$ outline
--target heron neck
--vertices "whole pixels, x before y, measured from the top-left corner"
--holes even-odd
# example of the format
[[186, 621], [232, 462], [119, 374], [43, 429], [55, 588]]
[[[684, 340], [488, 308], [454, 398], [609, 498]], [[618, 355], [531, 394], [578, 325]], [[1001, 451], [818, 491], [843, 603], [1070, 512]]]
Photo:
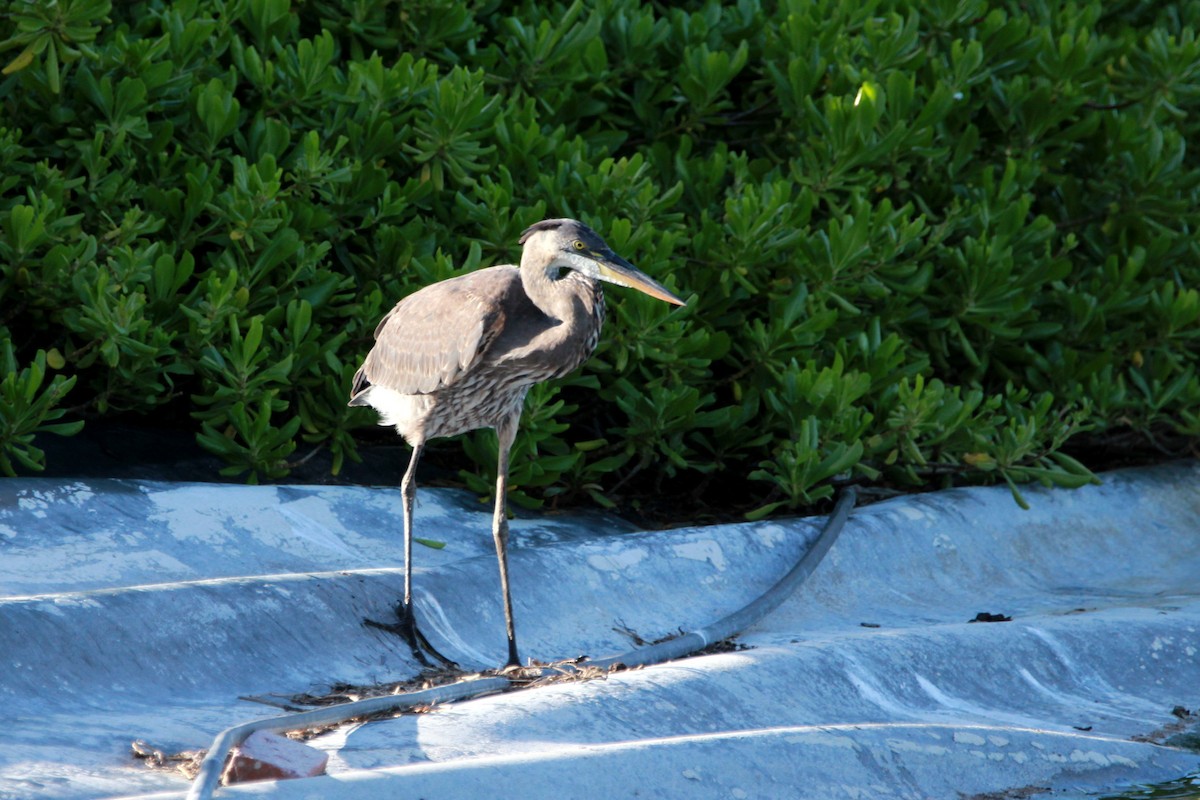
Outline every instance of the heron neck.
[[567, 281], [553, 279], [546, 268], [529, 264], [523, 258], [520, 270], [522, 285], [527, 296], [542, 312], [555, 319], [566, 321], [576, 313], [574, 292], [570, 291]]
[[549, 325], [544, 320], [532, 343], [541, 354], [540, 359], [557, 365], [551, 375], [556, 376], [565, 375], [574, 369], [591, 354], [597, 343], [605, 314], [603, 293], [598, 282], [573, 269], [556, 281], [542, 266], [532, 267], [523, 262], [520, 272], [523, 288], [529, 300], [548, 318]]

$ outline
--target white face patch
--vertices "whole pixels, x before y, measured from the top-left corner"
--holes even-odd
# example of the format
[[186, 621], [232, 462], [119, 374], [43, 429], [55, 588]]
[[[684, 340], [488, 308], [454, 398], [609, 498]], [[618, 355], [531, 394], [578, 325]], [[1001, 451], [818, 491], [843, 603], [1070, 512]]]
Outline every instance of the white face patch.
[[574, 253], [563, 253], [553, 266], [564, 266], [576, 270], [582, 274], [594, 279], [599, 279], [599, 271], [597, 263], [593, 259]]

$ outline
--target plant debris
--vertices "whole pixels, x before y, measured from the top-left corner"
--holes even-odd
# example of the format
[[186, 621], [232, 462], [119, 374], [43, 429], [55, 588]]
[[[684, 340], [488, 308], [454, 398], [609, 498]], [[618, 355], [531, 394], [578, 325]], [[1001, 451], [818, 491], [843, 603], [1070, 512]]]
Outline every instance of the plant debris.
[[1178, 736], [1200, 721], [1200, 713], [1194, 712], [1181, 705], [1176, 705], [1170, 712], [1176, 718], [1175, 722], [1168, 723], [1147, 734], [1136, 734], [1130, 737], [1132, 741], [1144, 743], [1157, 744], [1169, 743], [1167, 740]]
[[[605, 669], [588, 665], [584, 656], [576, 658], [550, 662], [531, 661], [528, 666], [471, 672], [455, 668], [441, 667], [427, 668], [415, 677], [407, 680], [376, 684], [333, 683], [325, 693], [303, 693], [287, 696], [274, 695], [247, 697], [241, 699], [275, 706], [298, 712], [311, 708], [332, 706], [375, 697], [401, 695], [462, 681], [502, 676], [510, 681], [508, 691], [545, 686], [560, 683], [602, 679], [623, 668], [618, 666]], [[283, 734], [290, 738], [303, 741], [349, 724], [361, 724], [373, 721], [435, 711], [437, 706], [415, 706], [404, 710], [390, 710], [349, 718], [341, 722], [294, 729]]]
[[733, 652], [739, 652], [754, 649], [749, 645], [736, 641], [734, 636], [712, 643], [691, 655], [695, 656]]
[[186, 750], [171, 754], [142, 740], [138, 739], [132, 742], [131, 747], [133, 757], [141, 762], [150, 769], [180, 773], [190, 780], [194, 779], [207, 752], [206, 749]]
[[[586, 655], [574, 658], [547, 662], [531, 660], [529, 665], [474, 672], [448, 667], [428, 667], [413, 678], [387, 683], [371, 684], [333, 683], [325, 693], [274, 694], [238, 697], [243, 700], [267, 705], [295, 713], [315, 708], [339, 705], [374, 697], [408, 694], [461, 681], [495, 677], [508, 678], [508, 691], [536, 688], [557, 684], [604, 679], [610, 674], [628, 669], [620, 663], [605, 667], [589, 665]], [[177, 769], [190, 779], [195, 778], [206, 750], [191, 750], [169, 755], [141, 740], [132, 743], [133, 755], [154, 769]], [[405, 709], [393, 709], [347, 718], [339, 722], [298, 728], [281, 733], [292, 740], [305, 741], [342, 726], [363, 724], [367, 722], [435, 711], [437, 706], [415, 706]], [[731, 637], [711, 644], [691, 655], [703, 655], [752, 649]], [[679, 634], [671, 634], [658, 640], [654, 644], [682, 636], [682, 629]], [[645, 643], [636, 633], [625, 629], [626, 634]]]

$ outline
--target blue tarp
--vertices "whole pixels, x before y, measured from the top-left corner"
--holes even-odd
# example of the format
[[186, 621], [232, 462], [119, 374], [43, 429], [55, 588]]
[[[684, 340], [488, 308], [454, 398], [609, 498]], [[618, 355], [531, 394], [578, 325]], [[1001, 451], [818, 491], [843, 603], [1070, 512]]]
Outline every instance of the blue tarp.
[[[1105, 474], [1103, 485], [1074, 491], [1029, 489], [1030, 511], [1019, 510], [1006, 489], [964, 489], [900, 498], [858, 509], [824, 563], [785, 605], [738, 639], [743, 649], [572, 683], [493, 696], [387, 721], [340, 728], [310, 742], [330, 752], [328, 777], [220, 790], [304, 797], [640, 796], [645, 797], [947, 797], [1032, 789], [1089, 790], [1174, 778], [1200, 768], [1200, 755], [1162, 744], [1194, 722], [1172, 710], [1200, 708], [1200, 464], [1188, 463]], [[10, 479], [0, 484], [0, 797], [90, 798], [187, 791], [185, 778], [137, 764], [128, 748], [138, 738], [169, 751], [204, 748], [221, 728], [280, 711], [238, 698], [320, 693], [336, 683], [367, 684], [411, 678], [420, 671], [402, 641], [361, 621], [389, 619], [403, 586], [399, 493], [396, 489], [311, 486], [256, 487], [120, 480]], [[642, 532], [609, 516], [519, 518], [512, 523], [511, 563], [514, 605], [523, 656], [541, 660], [622, 653], [634, 644], [707, 624], [752, 600], [788, 571], [817, 535], [820, 518]], [[417, 612], [434, 646], [469, 669], [499, 666], [506, 652], [488, 508], [461, 491], [421, 489], [416, 533], [446, 543], [444, 550], [415, 547]], [[1008, 622], [969, 623], [981, 612], [1012, 617]]]

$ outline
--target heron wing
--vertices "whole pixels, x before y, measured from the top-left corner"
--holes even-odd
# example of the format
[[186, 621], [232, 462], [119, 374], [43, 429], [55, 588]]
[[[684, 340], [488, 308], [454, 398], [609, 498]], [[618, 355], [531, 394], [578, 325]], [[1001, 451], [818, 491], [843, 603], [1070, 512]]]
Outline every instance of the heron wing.
[[400, 301], [380, 322], [375, 332], [376, 343], [355, 376], [350, 402], [370, 385], [382, 386], [402, 394], [426, 394], [451, 385], [470, 371], [479, 362], [502, 331], [515, 293], [523, 295], [518, 268], [499, 265], [427, 286]]

